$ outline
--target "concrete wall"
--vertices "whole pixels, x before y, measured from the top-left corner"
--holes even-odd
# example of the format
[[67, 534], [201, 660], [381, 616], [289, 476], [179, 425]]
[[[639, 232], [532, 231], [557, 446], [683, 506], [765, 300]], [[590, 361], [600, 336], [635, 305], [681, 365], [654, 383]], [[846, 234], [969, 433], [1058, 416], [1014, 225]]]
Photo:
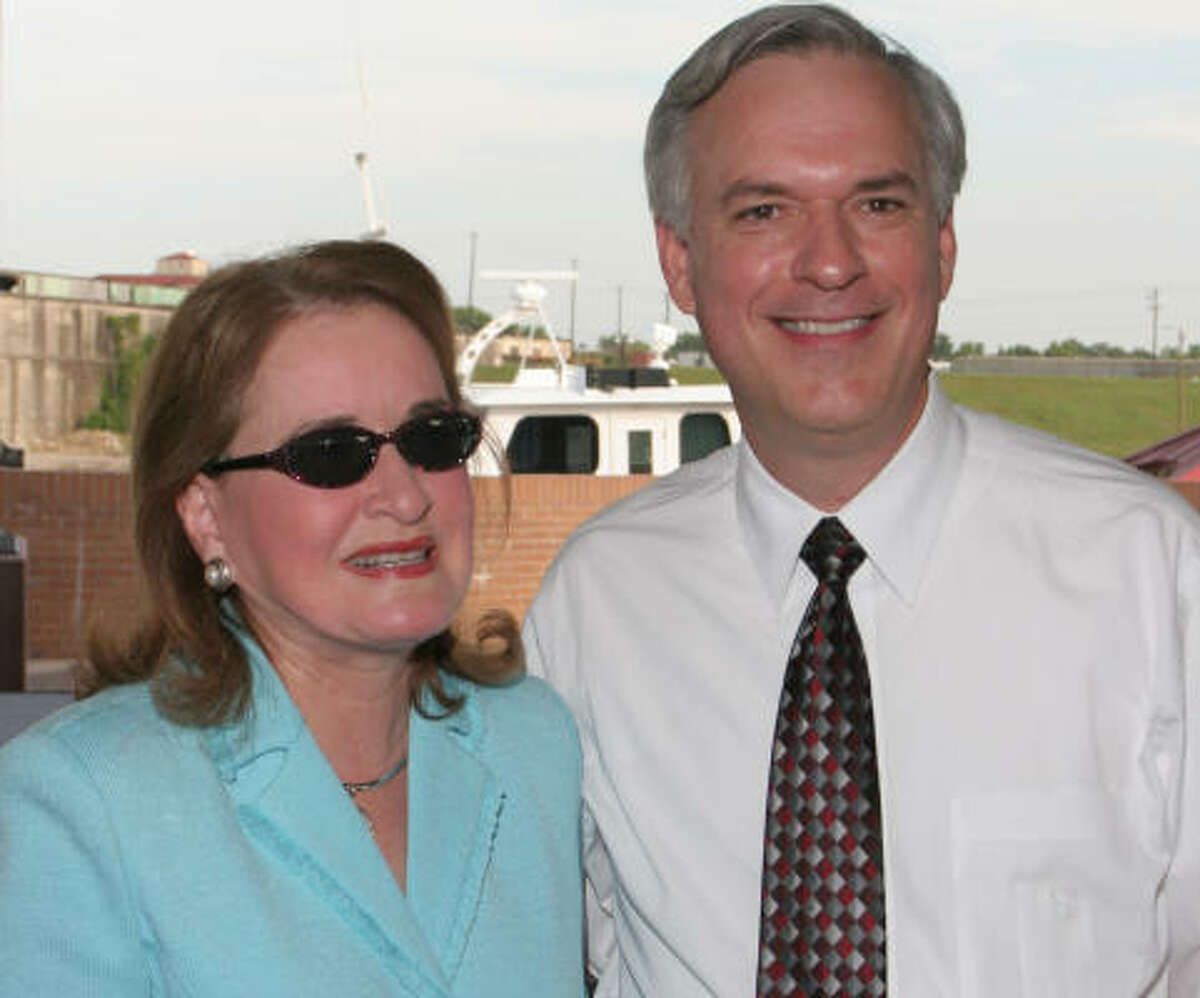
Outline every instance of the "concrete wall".
[[116, 361], [114, 341], [104, 325], [105, 316], [139, 315], [143, 334], [160, 332], [170, 316], [171, 309], [16, 295], [0, 295], [0, 441], [19, 446], [56, 440], [72, 430], [98, 403], [106, 376]]

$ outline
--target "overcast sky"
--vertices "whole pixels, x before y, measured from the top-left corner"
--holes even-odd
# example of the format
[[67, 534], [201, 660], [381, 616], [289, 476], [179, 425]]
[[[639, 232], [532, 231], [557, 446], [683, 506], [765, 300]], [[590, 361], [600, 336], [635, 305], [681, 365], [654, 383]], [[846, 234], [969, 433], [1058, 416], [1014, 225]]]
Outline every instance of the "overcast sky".
[[[310, 239], [359, 235], [367, 224], [352, 153], [367, 143], [379, 214], [393, 238], [430, 262], [457, 304], [467, 302], [470, 233], [476, 231], [478, 268], [562, 268], [579, 261], [576, 333], [585, 342], [615, 330], [620, 286], [624, 330], [642, 337], [665, 310], [639, 167], [645, 119], [668, 73], [709, 33], [755, 5], [714, 0], [411, 3], [406, 0], [103, 0], [2, 0], [3, 61], [0, 67], [0, 266], [74, 274], [151, 270], [157, 256], [188, 247], [215, 264]], [[1160, 289], [1160, 343], [1200, 340], [1200, 5], [1192, 0], [894, 0], [850, 4], [855, 14], [900, 40], [945, 75], [965, 108], [970, 166], [957, 210], [960, 267], [940, 325], [953, 339], [1043, 346], [1062, 337], [1149, 346], [1148, 289]], [[477, 279], [474, 303], [495, 312], [505, 308], [507, 286]], [[555, 331], [566, 335], [568, 294], [563, 285], [550, 290]], [[358, 64], [365, 68], [370, 115], [362, 113]]]

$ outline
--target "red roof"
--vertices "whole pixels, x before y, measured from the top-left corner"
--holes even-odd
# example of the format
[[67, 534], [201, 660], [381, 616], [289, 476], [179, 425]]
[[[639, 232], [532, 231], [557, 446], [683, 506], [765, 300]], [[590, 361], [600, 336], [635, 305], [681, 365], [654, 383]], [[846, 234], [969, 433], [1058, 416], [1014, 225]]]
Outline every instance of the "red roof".
[[154, 274], [98, 274], [98, 279], [134, 285], [145, 285], [168, 286], [193, 287], [199, 284], [204, 278], [193, 275]]
[[1174, 481], [1200, 481], [1200, 426], [1196, 426], [1126, 457], [1125, 461], [1140, 469], [1156, 476]]

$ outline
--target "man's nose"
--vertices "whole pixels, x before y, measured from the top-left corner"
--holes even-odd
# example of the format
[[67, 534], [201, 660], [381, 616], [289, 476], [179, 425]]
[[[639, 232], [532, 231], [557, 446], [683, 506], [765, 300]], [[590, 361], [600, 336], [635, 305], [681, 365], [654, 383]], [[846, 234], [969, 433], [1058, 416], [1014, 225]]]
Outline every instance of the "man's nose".
[[836, 205], [818, 205], [807, 215], [793, 262], [793, 276], [796, 280], [810, 283], [824, 290], [835, 290], [846, 287], [865, 273], [865, 263], [859, 247], [859, 237], [852, 223]]

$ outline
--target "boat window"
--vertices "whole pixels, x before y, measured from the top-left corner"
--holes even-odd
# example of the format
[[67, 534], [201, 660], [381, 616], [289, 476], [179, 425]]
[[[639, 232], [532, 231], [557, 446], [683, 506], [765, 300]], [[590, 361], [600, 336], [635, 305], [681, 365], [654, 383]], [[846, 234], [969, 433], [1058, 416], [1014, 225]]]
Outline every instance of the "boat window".
[[650, 430], [631, 430], [628, 434], [628, 468], [629, 474], [652, 474], [652, 436]]
[[689, 413], [682, 417], [680, 425], [680, 463], [685, 464], [705, 457], [714, 451], [730, 443], [730, 435], [727, 422], [720, 413]]
[[596, 424], [590, 417], [579, 415], [563, 416], [526, 416], [517, 423], [506, 449], [511, 470], [515, 474], [593, 474], [597, 468], [599, 455], [598, 430]]

